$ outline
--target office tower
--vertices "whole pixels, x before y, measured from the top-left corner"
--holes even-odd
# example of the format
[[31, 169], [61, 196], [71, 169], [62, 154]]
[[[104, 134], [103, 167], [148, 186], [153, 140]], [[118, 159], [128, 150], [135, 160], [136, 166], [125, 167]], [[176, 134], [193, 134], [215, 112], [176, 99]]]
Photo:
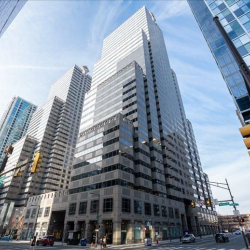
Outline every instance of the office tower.
[[250, 9], [250, 1], [246, 0], [243, 1], [225, 0], [220, 1], [206, 0], [197, 1], [193, 0], [188, 0], [190, 7], [214, 57], [224, 79], [232, 96], [236, 106], [238, 115], [242, 124], [243, 125], [248, 123], [250, 119], [250, 107], [249, 96], [242, 76], [240, 72], [237, 63], [234, 58], [220, 31], [213, 20], [213, 16], [218, 16], [220, 21], [228, 35], [234, 44], [247, 65], [250, 66], [250, 38], [248, 33], [250, 25], [248, 14], [244, 14]]
[[6, 147], [12, 144], [20, 139], [26, 134], [31, 118], [37, 107], [33, 104], [19, 97], [14, 97], [8, 106], [0, 122], [0, 167], [2, 163], [5, 156], [4, 152]]
[[232, 41], [234, 45], [236, 54], [238, 50], [240, 60], [243, 60], [248, 68], [250, 65], [250, 38], [249, 34], [250, 26], [250, 16], [249, 12], [250, 8], [250, 0], [202, 0], [198, 1], [194, 0], [188, 0], [191, 9], [213, 55], [224, 79], [231, 95], [236, 106], [236, 112], [243, 127], [240, 130], [247, 148], [250, 149], [250, 126], [248, 124], [250, 120], [250, 107], [249, 94], [242, 74], [240, 70], [242, 63], [239, 63], [234, 57], [232, 52], [221, 31], [213, 20], [214, 16], [218, 16], [220, 23], [226, 32], [230, 41]]
[[[159, 235], [162, 239], [178, 237], [185, 231], [193, 232], [197, 234], [199, 225], [195, 219], [197, 212], [191, 208], [191, 204], [194, 199], [194, 184], [191, 178], [191, 160], [188, 154], [192, 145], [188, 145], [187, 122], [179, 91], [176, 77], [170, 66], [162, 32], [157, 24], [153, 14], [143, 7], [104, 39], [101, 58], [94, 66], [92, 88], [86, 95], [75, 157], [75, 163], [71, 175], [69, 206], [66, 213], [64, 235], [66, 239], [68, 230], [81, 230], [82, 234], [90, 241], [94, 241], [95, 229], [99, 230], [99, 237], [106, 235], [109, 243], [122, 244], [133, 242], [140, 242], [147, 237], [154, 238]], [[216, 213], [211, 208], [203, 207], [209, 215], [205, 218], [210, 222], [204, 233], [210, 233], [212, 228], [211, 221], [216, 218]]]
[[10, 0], [12, 1], [7, 0], [4, 0], [0, 1], [0, 38], [2, 35], [14, 19], [19, 12], [23, 7], [27, 1], [28, 0]]
[[[16, 177], [14, 177], [12, 171], [5, 180], [2, 188], [0, 188], [0, 206], [3, 207], [5, 203], [15, 202], [15, 207], [20, 207], [24, 208], [28, 199], [31, 195], [39, 194], [68, 188], [75, 147], [79, 130], [80, 121], [85, 92], [90, 89], [91, 82], [91, 78], [88, 74], [88, 68], [75, 65], [58, 80], [52, 85], [48, 99], [45, 104], [34, 113], [27, 132], [27, 136], [33, 138], [35, 142], [34, 150], [31, 150], [24, 146], [17, 146], [17, 143], [13, 145], [14, 149], [6, 165], [5, 170], [13, 169], [13, 158], [21, 154], [20, 150], [28, 152], [27, 158], [19, 156], [16, 164], [23, 167], [15, 172]], [[19, 182], [18, 189], [14, 190], [11, 182]]]

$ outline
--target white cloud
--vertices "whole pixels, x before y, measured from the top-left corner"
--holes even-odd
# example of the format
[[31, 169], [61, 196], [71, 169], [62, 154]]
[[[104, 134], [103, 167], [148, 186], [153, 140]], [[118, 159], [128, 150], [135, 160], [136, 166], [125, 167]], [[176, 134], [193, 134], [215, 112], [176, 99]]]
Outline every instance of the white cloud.
[[51, 67], [31, 65], [7, 65], [3, 66], [5, 65], [0, 65], [0, 70], [65, 70], [68, 68], [56, 67]]
[[187, 8], [189, 8], [187, 2], [185, 1], [173, 0], [175, 1], [160, 1], [156, 2], [152, 9], [151, 9], [158, 23], [159, 22], [168, 19], [172, 17], [180, 16], [185, 15], [190, 13], [188, 11], [187, 13]]

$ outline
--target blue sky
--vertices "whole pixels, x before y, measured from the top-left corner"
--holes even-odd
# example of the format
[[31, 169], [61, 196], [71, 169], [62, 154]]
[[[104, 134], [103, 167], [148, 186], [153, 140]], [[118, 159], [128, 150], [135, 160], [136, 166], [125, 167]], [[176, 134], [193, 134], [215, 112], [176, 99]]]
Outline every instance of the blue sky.
[[[24, 7], [0, 39], [0, 116], [2, 115], [8, 103], [15, 94], [40, 106], [45, 102], [51, 84], [56, 80], [73, 65], [87, 65], [92, 72], [94, 64], [100, 57], [103, 38], [111, 32], [137, 10], [144, 5], [153, 12], [159, 25], [163, 31], [171, 65], [177, 75], [183, 99], [187, 117], [192, 122], [204, 171], [208, 173], [211, 181], [223, 182], [226, 177], [231, 187], [236, 202], [240, 203], [240, 212], [245, 213], [250, 212], [249, 179], [250, 160], [238, 129], [240, 124], [235, 113], [235, 106], [213, 58], [189, 8], [185, 1], [28, 1]], [[221, 200], [229, 198], [227, 191], [213, 188], [214, 198]], [[217, 211], [222, 214], [232, 214], [232, 207], [217, 208]]]

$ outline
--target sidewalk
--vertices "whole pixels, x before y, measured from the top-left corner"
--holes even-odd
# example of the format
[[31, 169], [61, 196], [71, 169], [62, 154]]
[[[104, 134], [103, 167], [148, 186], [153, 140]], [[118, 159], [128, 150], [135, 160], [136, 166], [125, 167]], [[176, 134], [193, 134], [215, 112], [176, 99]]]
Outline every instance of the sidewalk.
[[[135, 243], [137, 244], [132, 244], [114, 245], [107, 245], [107, 248], [117, 248], [121, 247], [132, 248], [133, 246], [135, 247], [144, 246], [144, 243]], [[180, 241], [179, 237], [178, 239], [172, 239], [171, 242], [168, 240], [159, 241], [159, 244], [156, 244], [156, 242], [152, 241], [152, 246], [170, 244], [175, 244], [180, 242]], [[74, 245], [75, 248], [87, 249], [101, 249], [99, 243], [97, 248], [93, 247], [91, 248], [89, 243], [87, 246]], [[202, 236], [202, 239], [199, 238], [201, 237], [196, 237], [196, 241], [200, 241], [204, 239], [207, 239], [215, 237], [212, 235], [205, 235], [207, 236]], [[11, 243], [19, 243], [28, 244], [31, 242], [29, 241], [22, 240], [18, 241], [14, 240], [12, 241], [8, 241]], [[67, 245], [67, 243], [57, 242], [55, 242], [54, 245], [57, 246], [65, 246], [72, 247], [72, 245]], [[7, 240], [6, 242], [8, 242]]]

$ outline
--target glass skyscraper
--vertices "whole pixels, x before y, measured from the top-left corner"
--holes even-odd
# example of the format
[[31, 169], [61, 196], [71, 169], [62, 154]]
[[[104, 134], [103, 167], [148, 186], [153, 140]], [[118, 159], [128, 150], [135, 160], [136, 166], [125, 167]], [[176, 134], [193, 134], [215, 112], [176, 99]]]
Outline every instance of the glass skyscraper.
[[[156, 234], [163, 239], [178, 237], [186, 230], [197, 234], [202, 232], [205, 234], [212, 233], [214, 229], [212, 223], [216, 218], [216, 212], [204, 204], [191, 209], [191, 200], [201, 200], [208, 197], [208, 192], [203, 192], [203, 183], [200, 179], [204, 179], [196, 148], [192, 148], [195, 142], [186, 118], [179, 90], [177, 79], [170, 66], [163, 35], [152, 13], [144, 7], [139, 10], [104, 39], [101, 58], [94, 66], [92, 88], [86, 95], [75, 157], [75, 162], [71, 175], [69, 206], [66, 213], [65, 234], [67, 238], [67, 230], [76, 230], [81, 228], [82, 234], [91, 242], [97, 226], [100, 225], [99, 236], [108, 235], [109, 243], [124, 244], [131, 242], [140, 242], [146, 237], [155, 238]], [[199, 217], [199, 212], [203, 217]]]
[[11, 23], [27, 1], [28, 0], [1, 0], [0, 3], [0, 38], [2, 35]]
[[33, 114], [37, 108], [38, 107], [33, 104], [19, 97], [14, 97], [9, 105], [2, 118], [0, 122], [0, 166], [2, 162], [5, 154], [4, 153], [5, 147], [14, 143], [23, 137], [26, 133]]
[[213, 17], [218, 16], [219, 20], [248, 67], [250, 66], [250, 37], [249, 33], [250, 29], [250, 0], [188, 0], [190, 7], [214, 57], [229, 90], [237, 109], [237, 113], [242, 125], [248, 124], [250, 120], [250, 104], [249, 97], [244, 80], [239, 70], [237, 63], [234, 58], [220, 31], [213, 20]]

